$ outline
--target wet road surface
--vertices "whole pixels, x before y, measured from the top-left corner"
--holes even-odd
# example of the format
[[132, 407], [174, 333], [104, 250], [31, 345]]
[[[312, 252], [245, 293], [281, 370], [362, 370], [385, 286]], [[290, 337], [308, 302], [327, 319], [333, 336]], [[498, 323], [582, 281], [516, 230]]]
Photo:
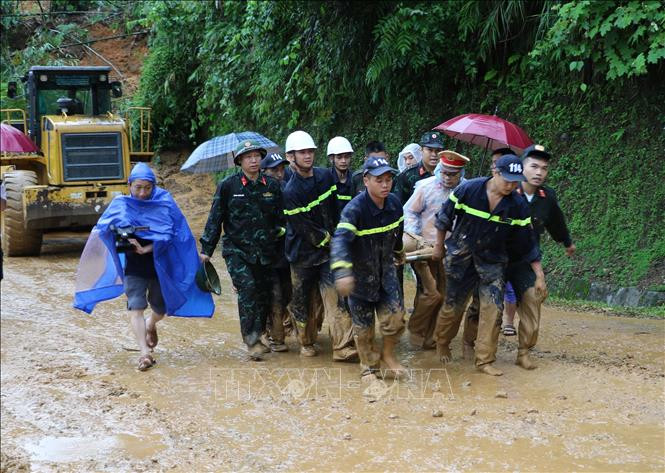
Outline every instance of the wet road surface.
[[[288, 339], [289, 352], [270, 354], [263, 363], [247, 362], [240, 337], [235, 297], [219, 251], [212, 259], [224, 281], [213, 319], [166, 318], [160, 325], [155, 367], [144, 373], [136, 371], [137, 355], [122, 298], [100, 304], [92, 316], [71, 309], [75, 271], [85, 237], [63, 234], [48, 238], [41, 258], [5, 258], [5, 276], [1, 289], [1, 431], [2, 471], [417, 471], [464, 470], [503, 471], [665, 471], [665, 321], [570, 312], [545, 307], [535, 358], [540, 367], [530, 373], [514, 365], [517, 337], [501, 337], [497, 365], [506, 374], [496, 378], [477, 373], [471, 362], [462, 361], [459, 335], [453, 344], [454, 362], [445, 367], [436, 360], [435, 352], [413, 349], [404, 335], [397, 352], [412, 371], [409, 381], [386, 381], [373, 391], [377, 402], [369, 402], [359, 381], [357, 365], [332, 362], [327, 325], [319, 337], [320, 357], [302, 359], [294, 339]], [[210, 203], [190, 181], [172, 183], [182, 188], [176, 197], [187, 213], [195, 233], [201, 230]], [[407, 294], [413, 294], [412, 284], [407, 282]]]

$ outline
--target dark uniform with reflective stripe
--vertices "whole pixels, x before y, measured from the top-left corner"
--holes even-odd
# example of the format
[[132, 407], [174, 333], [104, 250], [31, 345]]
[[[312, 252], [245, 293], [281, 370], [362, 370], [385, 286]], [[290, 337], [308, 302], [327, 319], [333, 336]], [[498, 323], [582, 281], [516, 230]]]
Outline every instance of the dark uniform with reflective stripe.
[[226, 178], [218, 185], [204, 232], [200, 240], [203, 254], [211, 256], [219, 240], [223, 224], [222, 253], [234, 285], [238, 292], [238, 305], [241, 330], [244, 342], [249, 346], [256, 344], [265, 329], [266, 321], [270, 308], [270, 268], [278, 254], [276, 238], [284, 224], [282, 208], [282, 194], [279, 182], [273, 178], [260, 174], [256, 181], [250, 181], [242, 171]]
[[284, 211], [287, 219], [286, 254], [291, 266], [291, 273], [293, 288], [291, 308], [302, 346], [312, 346], [316, 340], [316, 317], [310, 313], [311, 303], [315, 291], [320, 290], [326, 315], [332, 319], [329, 323], [332, 329], [333, 347], [333, 359], [341, 360], [356, 356], [352, 337], [350, 316], [343, 303], [339, 299], [333, 285], [329, 262], [330, 255], [329, 244], [339, 218], [339, 210], [337, 200], [337, 189], [329, 169], [314, 167], [312, 177], [305, 178], [296, 172], [286, 185], [284, 192]]
[[[564, 215], [558, 204], [555, 191], [547, 186], [542, 186], [537, 189], [530, 203], [520, 187], [515, 191], [522, 196], [529, 209], [537, 243], [540, 245], [540, 236], [547, 230], [553, 239], [567, 247], [573, 243], [566, 224]], [[509, 264], [506, 279], [512, 283], [519, 301], [526, 290], [534, 286], [536, 277], [529, 263], [522, 258], [518, 257]]]
[[[520, 316], [518, 331], [518, 357], [527, 354], [537, 343], [541, 310], [543, 300], [536, 292], [534, 288], [536, 277], [528, 261], [523, 258], [517, 257], [509, 263], [506, 273], [507, 280], [511, 282], [516, 294]], [[566, 224], [564, 215], [558, 204], [555, 191], [549, 187], [541, 186], [536, 190], [530, 203], [520, 186], [516, 192], [522, 197], [529, 207], [536, 240], [539, 246], [541, 235], [547, 230], [555, 241], [560, 242], [566, 247], [572, 246], [572, 240]]]
[[421, 162], [408, 167], [396, 176], [393, 186], [392, 192], [400, 199], [402, 206], [405, 205], [408, 200], [414, 192], [416, 182], [418, 181], [432, 176], [433, 174], [427, 170], [421, 160]]
[[521, 197], [515, 192], [503, 197], [492, 212], [489, 211], [489, 201], [487, 195], [487, 183], [491, 178], [484, 177], [470, 180], [458, 187], [443, 205], [437, 216], [436, 227], [441, 231], [453, 231], [446, 241], [446, 251], [445, 264], [447, 283], [444, 305], [439, 315], [435, 332], [439, 352], [448, 348], [457, 333], [462, 316], [472, 290], [478, 283], [480, 302], [480, 316], [476, 349], [476, 366], [494, 362], [503, 309], [504, 273], [510, 256], [521, 255], [528, 262], [539, 260], [540, 256], [531, 225], [528, 208]]
[[366, 191], [353, 198], [343, 211], [332, 242], [331, 264], [336, 280], [353, 274], [355, 281], [355, 286], [349, 298], [349, 302], [354, 328], [354, 334], [362, 368], [372, 370], [378, 369], [379, 353], [373, 348], [374, 322], [375, 313], [379, 320], [380, 329], [384, 337], [392, 337], [399, 338], [404, 329], [404, 315], [403, 302], [398, 289], [398, 281], [394, 260], [395, 252], [402, 252], [403, 214], [402, 206], [396, 196], [389, 194], [382, 209], [378, 208]]
[[338, 209], [340, 214], [343, 209], [346, 205], [352, 198], [354, 194], [352, 194], [352, 176], [351, 172], [347, 171], [346, 182], [341, 182], [338, 174], [334, 166], [330, 171], [334, 182], [336, 186], [337, 196]]

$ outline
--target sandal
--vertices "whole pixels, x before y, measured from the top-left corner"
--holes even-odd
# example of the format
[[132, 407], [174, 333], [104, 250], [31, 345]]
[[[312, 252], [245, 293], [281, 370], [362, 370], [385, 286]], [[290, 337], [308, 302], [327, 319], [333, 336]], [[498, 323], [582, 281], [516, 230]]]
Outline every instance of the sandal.
[[153, 349], [158, 343], [158, 337], [156, 327], [153, 327], [151, 330], [146, 328], [146, 343], [149, 348]]
[[502, 332], [504, 336], [515, 336], [517, 333], [515, 327], [511, 324], [507, 324], [503, 327]]
[[156, 364], [156, 362], [151, 355], [144, 355], [139, 358], [138, 367], [137, 367], [139, 371], [145, 371], [149, 369], [151, 367]]

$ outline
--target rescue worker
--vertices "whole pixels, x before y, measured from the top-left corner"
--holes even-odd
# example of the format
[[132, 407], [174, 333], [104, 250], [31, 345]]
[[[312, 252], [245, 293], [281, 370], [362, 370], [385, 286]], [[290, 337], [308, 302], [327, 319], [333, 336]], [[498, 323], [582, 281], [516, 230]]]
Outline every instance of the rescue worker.
[[[331, 256], [337, 290], [341, 296], [348, 296], [353, 320], [353, 331], [360, 360], [362, 380], [367, 382], [376, 381], [381, 360], [392, 375], [401, 376], [407, 372], [395, 357], [394, 349], [404, 329], [404, 313], [403, 302], [399, 296], [395, 259], [404, 260], [402, 245], [403, 219], [401, 203], [391, 192], [393, 175], [397, 173], [384, 158], [370, 157], [363, 166], [365, 191], [353, 198], [344, 210], [334, 236]], [[375, 314], [379, 321], [379, 329], [383, 337], [383, 346], [380, 353], [374, 343], [374, 328]]]
[[[572, 257], [576, 249], [571, 237], [562, 211], [558, 204], [555, 191], [551, 188], [544, 185], [549, 169], [551, 154], [541, 145], [536, 144], [527, 148], [522, 155], [523, 172], [526, 178], [517, 189], [517, 193], [523, 197], [528, 204], [537, 242], [540, 245], [540, 236], [547, 230], [554, 240], [564, 245], [567, 256]], [[533, 369], [537, 367], [530, 358], [529, 352], [537, 342], [542, 303], [545, 297], [537, 293], [535, 286], [536, 275], [526, 260], [510, 261], [507, 271], [507, 280], [511, 282], [517, 298], [517, 309], [520, 315], [518, 330], [518, 351], [516, 364], [526, 369]], [[514, 323], [511, 317], [506, 323]]]
[[438, 153], [444, 149], [443, 139], [440, 132], [433, 130], [422, 135], [420, 142], [422, 149], [422, 160], [418, 163], [404, 169], [404, 171], [400, 172], [394, 180], [394, 186], [393, 191], [404, 205], [412, 195], [416, 182], [420, 180], [433, 176], [433, 172], [439, 161]]
[[[267, 339], [268, 345], [273, 352], [284, 352], [289, 350], [285, 342], [285, 338], [292, 329], [290, 313], [288, 307], [292, 296], [291, 273], [284, 249], [284, 245], [286, 229], [282, 226], [277, 236], [277, 252], [271, 276], [272, 288], [271, 311], [267, 321]], [[285, 168], [290, 164], [278, 152], [265, 156], [261, 162], [261, 169], [264, 174], [277, 180], [280, 184], [282, 191], [285, 186]]]
[[[472, 361], [474, 358], [474, 352], [475, 342], [478, 326], [480, 304], [477, 287], [475, 288], [473, 294], [472, 300], [467, 309], [465, 318], [463, 334], [463, 355], [464, 359]], [[505, 288], [504, 305], [504, 312], [514, 311], [515, 305], [514, 293], [509, 283], [507, 283]], [[496, 161], [501, 157], [505, 155], [514, 155], [515, 153], [510, 147], [503, 147], [492, 151], [490, 173], [494, 168]]]
[[300, 129], [287, 136], [285, 151], [290, 156], [297, 171], [287, 184], [284, 191], [284, 211], [287, 219], [286, 254], [291, 266], [293, 293], [291, 309], [301, 347], [300, 354], [309, 357], [317, 355], [315, 345], [318, 328], [317, 314], [310, 311], [314, 292], [320, 291], [331, 331], [334, 361], [349, 361], [357, 359], [357, 353], [353, 342], [351, 318], [345, 306], [341, 303], [335, 290], [329, 263], [330, 256], [329, 243], [339, 219], [336, 187], [331, 173], [326, 169], [313, 166], [316, 146], [311, 136]]
[[[462, 177], [463, 169], [470, 159], [453, 151], [446, 150], [439, 153], [440, 163], [435, 170], [435, 175], [417, 182], [413, 194], [404, 206], [404, 219], [405, 238], [423, 239], [425, 245], [433, 247], [436, 242], [437, 230], [434, 224], [436, 215], [452, 191], [463, 181]], [[445, 274], [442, 260], [424, 260], [411, 263], [417, 277], [417, 284], [413, 311], [408, 322], [411, 343], [425, 349], [435, 349], [433, 335], [438, 313], [441, 307], [445, 293]]]
[[223, 180], [217, 188], [203, 235], [200, 239], [203, 259], [209, 260], [217, 246], [223, 225], [222, 252], [237, 295], [241, 334], [251, 360], [258, 361], [271, 350], [260, 340], [266, 328], [266, 323], [270, 310], [272, 281], [271, 268], [278, 254], [277, 237], [283, 230], [282, 193], [279, 182], [260, 171], [261, 160], [267, 155], [266, 150], [255, 142], [248, 140], [239, 144], [234, 154], [234, 163], [240, 166], [241, 170]]
[[[365, 148], [365, 153], [363, 163], [365, 162], [372, 156], [383, 158], [387, 160], [389, 159], [384, 143], [380, 141], [370, 141]], [[352, 196], [357, 195], [365, 190], [364, 179], [364, 169], [362, 168], [353, 173], [352, 178]]]
[[340, 213], [344, 207], [352, 198], [352, 187], [351, 174], [349, 170], [354, 151], [349, 141], [345, 137], [337, 136], [330, 140], [327, 147], [327, 155], [330, 162], [333, 180], [337, 188], [337, 193], [338, 205]]
[[452, 232], [446, 240], [446, 296], [435, 327], [435, 339], [437, 343], [437, 353], [444, 364], [451, 360], [450, 344], [457, 332], [471, 292], [478, 285], [480, 304], [480, 312], [475, 354], [475, 366], [485, 374], [498, 376], [504, 373], [492, 366], [495, 360], [503, 306], [504, 274], [509, 257], [514, 259], [519, 256], [530, 264], [536, 276], [534, 287], [539, 298], [546, 294], [545, 280], [540, 261], [540, 255], [532, 229], [528, 206], [515, 191], [520, 181], [524, 180], [521, 161], [514, 155], [505, 155], [497, 160], [490, 179], [484, 177], [473, 179], [455, 189], [436, 216], [437, 238], [432, 258], [439, 259], [443, 254], [445, 232]]

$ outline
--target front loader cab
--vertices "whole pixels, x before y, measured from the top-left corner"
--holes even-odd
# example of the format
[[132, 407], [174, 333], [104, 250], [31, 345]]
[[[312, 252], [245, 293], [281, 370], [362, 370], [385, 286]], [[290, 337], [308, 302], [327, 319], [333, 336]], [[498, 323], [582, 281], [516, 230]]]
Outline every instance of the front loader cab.
[[111, 70], [109, 66], [67, 67], [32, 66], [25, 77], [28, 105], [28, 132], [37, 145], [42, 147], [41, 125], [42, 117], [50, 115], [73, 115], [96, 116], [105, 115], [111, 112], [111, 93], [115, 97], [119, 96], [120, 83], [108, 81]]

